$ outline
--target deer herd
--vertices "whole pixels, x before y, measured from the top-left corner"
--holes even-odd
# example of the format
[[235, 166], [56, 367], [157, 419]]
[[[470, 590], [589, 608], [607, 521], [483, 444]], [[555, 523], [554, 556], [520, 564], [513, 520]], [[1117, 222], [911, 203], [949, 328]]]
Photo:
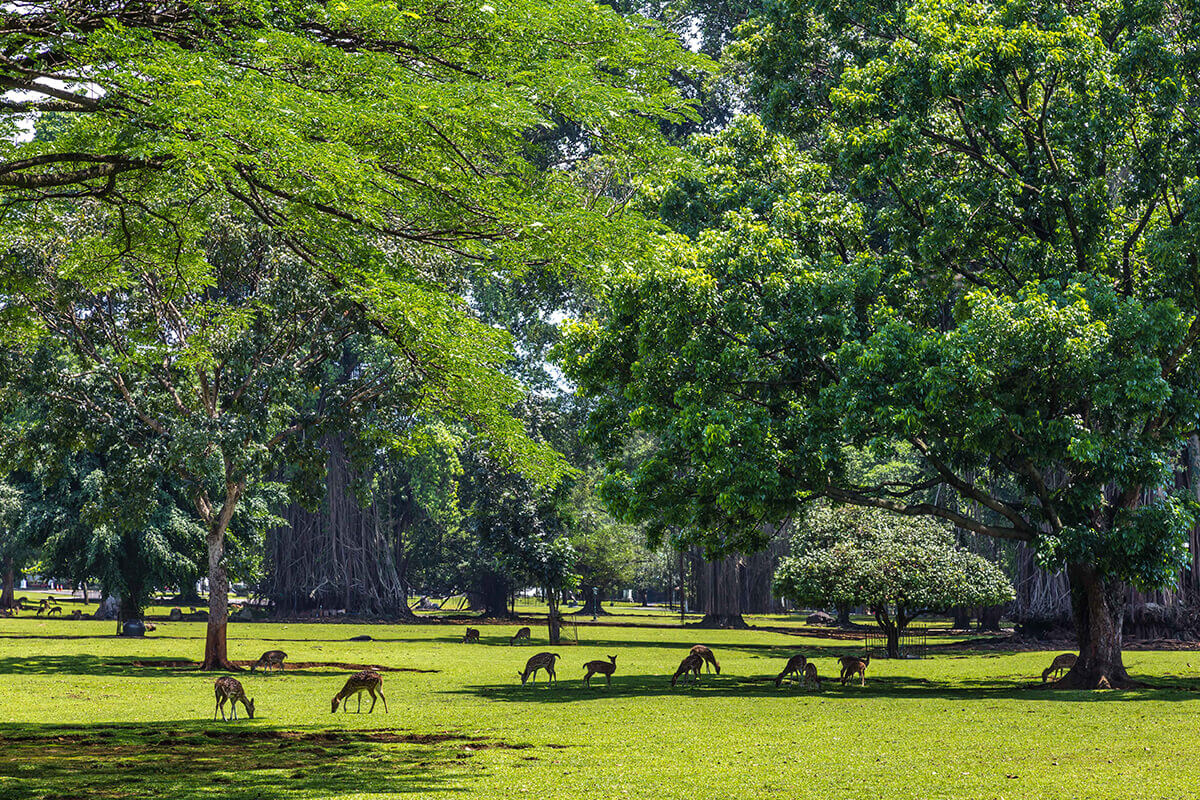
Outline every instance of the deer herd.
[[[367, 712], [372, 714], [378, 699], [387, 713], [387, 702], [382, 689], [383, 679], [375, 669], [364, 669], [349, 677], [340, 691], [332, 698], [331, 711], [336, 712], [340, 705], [344, 712], [348, 711], [348, 698], [357, 697], [356, 713], [362, 713], [362, 693], [367, 693], [372, 700]], [[693, 686], [699, 683], [701, 673], [710, 671], [721, 674], [721, 666], [711, 648], [698, 644], [690, 649], [670, 679], [670, 686], [675, 687], [681, 678], [688, 679]], [[238, 718], [237, 710], [238, 702], [242, 704], [248, 717], [254, 719], [255, 701], [247, 697], [241, 683], [235, 678], [224, 676], [216, 679], [214, 687], [216, 703], [213, 716], [226, 720], [225, 704], [230, 703], [233, 720]], [[820, 690], [821, 682], [816, 665], [800, 653], [788, 658], [783, 670], [772, 679], [778, 689], [786, 679]], [[546, 685], [557, 683], [556, 663], [562, 656], [552, 652], [540, 652], [530, 657], [518, 674], [522, 685], [534, 685], [539, 671], [544, 671]], [[837, 659], [840, 669], [839, 680], [843, 686], [857, 677], [861, 686], [865, 686], [865, 674], [872, 658], [868, 654], [862, 657], [849, 655]], [[617, 655], [608, 655], [606, 660], [594, 660], [583, 663], [583, 684], [590, 687], [592, 676], [602, 675], [609, 686], [616, 671]], [[283, 670], [287, 654], [280, 650], [268, 650], [249, 666], [252, 673], [258, 668]], [[1065, 653], [1055, 657], [1050, 667], [1042, 672], [1043, 682], [1072, 668], [1078, 658], [1075, 654]], [[468, 627], [460, 641], [464, 643], [480, 643], [480, 630]], [[510, 645], [520, 641], [530, 641], [530, 628], [522, 627], [510, 640]]]
[[[367, 713], [373, 713], [377, 700], [382, 702], [386, 714], [387, 702], [382, 689], [383, 679], [376, 670], [367, 668], [351, 675], [331, 702], [331, 711], [336, 712], [340, 704], [344, 712], [348, 710], [350, 697], [357, 697], [356, 712], [361, 713], [362, 693], [367, 693], [372, 700]], [[225, 704], [230, 705], [232, 719], [238, 719], [238, 703], [242, 704], [247, 716], [253, 720], [256, 702], [247, 696], [241, 683], [235, 678], [224, 676], [216, 679], [214, 686], [215, 700], [214, 721], [218, 714], [226, 720]], [[698, 684], [702, 670], [721, 674], [721, 666], [711, 648], [699, 643], [690, 649], [669, 680], [672, 688], [683, 678], [693, 685]], [[800, 653], [790, 657], [782, 670], [773, 679], [777, 689], [787, 679], [820, 690], [821, 681], [816, 665]], [[538, 671], [545, 671], [548, 686], [558, 682], [555, 666], [561, 655], [550, 652], [540, 652], [530, 657], [518, 675], [523, 685], [535, 685]], [[839, 681], [843, 686], [857, 677], [861, 686], [865, 686], [865, 676], [872, 657], [844, 656], [837, 659], [840, 667]], [[583, 684], [590, 687], [593, 676], [602, 675], [609, 687], [617, 666], [617, 655], [607, 655], [607, 660], [594, 660], [583, 663]], [[268, 650], [250, 665], [250, 673], [258, 669], [283, 671], [287, 653], [280, 650]], [[1053, 675], [1056, 679], [1075, 666], [1078, 657], [1072, 653], [1064, 653], [1055, 657], [1049, 667], [1042, 672], [1043, 684]], [[43, 599], [36, 607], [38, 616], [60, 614], [62, 610], [51, 600]], [[521, 626], [509, 640], [510, 646], [521, 642], [531, 643], [531, 628]], [[478, 628], [467, 627], [460, 641], [464, 643], [479, 643], [482, 637]], [[28, 610], [22, 603], [21, 610]]]

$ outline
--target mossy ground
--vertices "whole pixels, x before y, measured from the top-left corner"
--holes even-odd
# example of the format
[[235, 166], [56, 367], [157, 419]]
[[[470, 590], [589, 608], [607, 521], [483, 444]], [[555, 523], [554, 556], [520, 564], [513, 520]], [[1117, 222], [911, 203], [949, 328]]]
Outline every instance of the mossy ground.
[[[1052, 692], [1033, 686], [1053, 653], [943, 651], [922, 660], [872, 661], [866, 687], [837, 685], [835, 657], [859, 650], [855, 642], [776, 632], [579, 626], [580, 644], [560, 646], [559, 686], [522, 687], [516, 675], [528, 656], [545, 648], [545, 629], [535, 629], [533, 647], [507, 646], [514, 625], [483, 627], [483, 644], [459, 644], [463, 625], [231, 624], [230, 657], [250, 660], [266, 649], [282, 648], [292, 661], [376, 664], [408, 670], [383, 673], [389, 713], [331, 715], [329, 701], [345, 679], [347, 669], [317, 668], [238, 675], [257, 705], [256, 719], [213, 723], [213, 675], [150, 663], [201, 658], [203, 623], [164, 623], [146, 640], [117, 639], [110, 623], [26, 618], [0, 620], [0, 798], [221, 798], [225, 800], [382, 797], [717, 798], [1176, 798], [1193, 796], [1196, 783], [1191, 767], [1200, 759], [1200, 652], [1129, 652], [1126, 663], [1134, 675], [1161, 687], [1122, 692]], [[722, 662], [722, 675], [704, 675], [698, 688], [670, 688], [669, 676], [692, 643], [711, 645]], [[774, 686], [771, 678], [794, 651], [814, 658], [826, 682], [821, 692]], [[582, 662], [615, 654], [619, 668], [611, 686], [582, 687]], [[347, 641], [365, 633], [371, 642]]]

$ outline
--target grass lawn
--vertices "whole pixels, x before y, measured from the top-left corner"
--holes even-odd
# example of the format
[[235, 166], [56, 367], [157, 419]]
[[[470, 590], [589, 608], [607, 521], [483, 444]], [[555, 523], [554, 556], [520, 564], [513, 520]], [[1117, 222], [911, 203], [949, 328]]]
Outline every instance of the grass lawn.
[[[256, 719], [213, 723], [213, 675], [154, 663], [202, 656], [203, 623], [164, 623], [146, 640], [117, 640], [109, 622], [0, 619], [0, 798], [212, 798], [438, 797], [661, 798], [1177, 798], [1193, 796], [1196, 779], [1188, 765], [1199, 762], [1200, 652], [1129, 652], [1126, 661], [1134, 675], [1175, 687], [1124, 692], [1055, 692], [1029, 688], [1054, 654], [948, 652], [917, 661], [871, 661], [866, 687], [837, 685], [835, 656], [856, 651], [855, 643], [762, 631], [717, 631], [580, 626], [581, 645], [562, 646], [558, 687], [521, 687], [516, 673], [529, 655], [544, 649], [545, 632], [535, 629], [534, 647], [508, 647], [512, 626], [484, 626], [482, 645], [458, 644], [463, 625], [231, 624], [230, 657], [250, 660], [266, 649], [281, 647], [293, 662], [377, 664], [409, 671], [383, 672], [389, 713], [331, 715], [330, 700], [349, 672], [344, 668], [299, 668], [280, 674], [239, 675], [257, 708]], [[668, 678], [691, 644], [702, 641], [713, 647], [724, 668], [720, 676], [705, 674], [698, 688], [670, 688]], [[827, 681], [821, 692], [775, 687], [770, 679], [794, 651], [809, 654]], [[581, 686], [582, 661], [616, 654], [614, 685]], [[348, 642], [363, 633], [375, 641]]]

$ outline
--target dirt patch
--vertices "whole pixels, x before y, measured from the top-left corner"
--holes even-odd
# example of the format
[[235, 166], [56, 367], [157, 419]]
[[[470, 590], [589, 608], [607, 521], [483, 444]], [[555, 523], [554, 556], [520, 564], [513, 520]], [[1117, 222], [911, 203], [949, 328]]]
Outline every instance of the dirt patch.
[[[348, 662], [294, 662], [288, 661], [283, 664], [285, 670], [294, 670], [320, 668], [335, 668], [350, 671], [372, 670], [382, 672], [437, 673], [441, 670], [347, 663]], [[115, 662], [119, 666], [127, 663], [135, 667], [144, 668], [199, 669], [199, 662], [188, 660], [143, 660], [129, 662]], [[235, 666], [248, 668], [257, 661], [231, 661]], [[269, 671], [278, 671], [274, 667]]]

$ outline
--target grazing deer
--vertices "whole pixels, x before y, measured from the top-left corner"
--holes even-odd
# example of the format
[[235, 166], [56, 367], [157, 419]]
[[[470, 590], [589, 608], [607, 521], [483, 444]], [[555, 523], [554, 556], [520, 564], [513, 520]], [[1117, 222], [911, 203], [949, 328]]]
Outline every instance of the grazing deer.
[[703, 659], [699, 654], [692, 652], [682, 660], [679, 666], [671, 679], [671, 686], [674, 687], [679, 677], [690, 672], [693, 674], [692, 684], [698, 683], [702, 665], [704, 663]]
[[547, 683], [557, 682], [556, 673], [554, 668], [555, 660], [562, 657], [557, 654], [548, 652], [541, 652], [529, 658], [523, 672], [518, 672], [523, 686], [532, 677], [531, 685], [536, 683], [536, 672], [540, 669], [545, 669], [547, 673]]
[[821, 683], [815, 664], [810, 662], [805, 665], [804, 670], [804, 685], [814, 685], [819, 690], [821, 686]]
[[865, 673], [871, 657], [868, 654], [864, 659], [856, 656], [843, 656], [838, 659], [841, 665], [841, 674], [840, 678], [843, 686], [855, 674], [860, 675], [860, 685], [865, 686]]
[[71, 612], [70, 619], [78, 621], [82, 619], [82, 612], [80, 609], [76, 609]]
[[518, 640], [522, 640], [526, 642], [531, 642], [531, 629], [528, 627], [521, 627], [510, 640], [510, 645], [514, 645]]
[[343, 703], [343, 712], [347, 712], [348, 704], [343, 701], [352, 695], [357, 695], [358, 701], [357, 713], [361, 713], [361, 698], [364, 691], [370, 694], [372, 701], [368, 713], [372, 713], [376, 702], [376, 696], [383, 701], [385, 713], [387, 712], [387, 706], [386, 699], [382, 691], [382, 677], [376, 672], [372, 670], [363, 670], [349, 677], [343, 687], [332, 699], [331, 711], [336, 713], [339, 703]]
[[714, 668], [716, 673], [720, 674], [721, 670], [720, 666], [711, 649], [703, 645], [696, 645], [691, 648], [691, 653], [700, 656], [703, 660], [707, 671], [709, 664]]
[[774, 686], [779, 687], [785, 677], [790, 676], [794, 684], [796, 678], [802, 676], [807, 665], [807, 660], [804, 655], [798, 654], [790, 657], [783, 671], [777, 675]]
[[467, 627], [462, 639], [462, 643], [478, 643], [480, 640], [480, 632], [478, 629]]
[[1057, 680], [1065, 670], [1067, 671], [1074, 667], [1077, 661], [1077, 655], [1073, 653], [1063, 653], [1054, 658], [1050, 667], [1043, 671], [1042, 676], [1043, 683], [1047, 682], [1050, 675], [1054, 674]]
[[226, 719], [224, 708], [226, 701], [230, 701], [232, 714], [232, 719], [237, 719], [237, 705], [239, 701], [244, 705], [250, 719], [254, 718], [255, 708], [253, 699], [247, 699], [243, 688], [239, 681], [231, 677], [221, 677], [216, 679], [214, 687], [215, 691], [216, 705], [214, 712], [214, 721], [219, 709], [223, 721]]
[[611, 676], [615, 672], [616, 664], [616, 656], [610, 655], [607, 657], [610, 661], [595, 660], [584, 663], [584, 668], [587, 672], [583, 680], [586, 686], [590, 686], [590, 678], [595, 674], [601, 674], [605, 676], [608, 685], [611, 685]]
[[[40, 616], [49, 610], [52, 610], [51, 600], [47, 598], [43, 598], [38, 605], [38, 609], [35, 616]], [[59, 609], [60, 613], [61, 609]]]
[[263, 653], [255, 663], [251, 664], [250, 671], [254, 672], [258, 666], [262, 666], [266, 672], [272, 665], [282, 671], [284, 668], [284, 662], [287, 657], [286, 653], [280, 650], [271, 650]]
[[48, 611], [47, 616], [52, 616], [56, 614], [62, 615], [62, 608], [59, 606], [51, 606]]

